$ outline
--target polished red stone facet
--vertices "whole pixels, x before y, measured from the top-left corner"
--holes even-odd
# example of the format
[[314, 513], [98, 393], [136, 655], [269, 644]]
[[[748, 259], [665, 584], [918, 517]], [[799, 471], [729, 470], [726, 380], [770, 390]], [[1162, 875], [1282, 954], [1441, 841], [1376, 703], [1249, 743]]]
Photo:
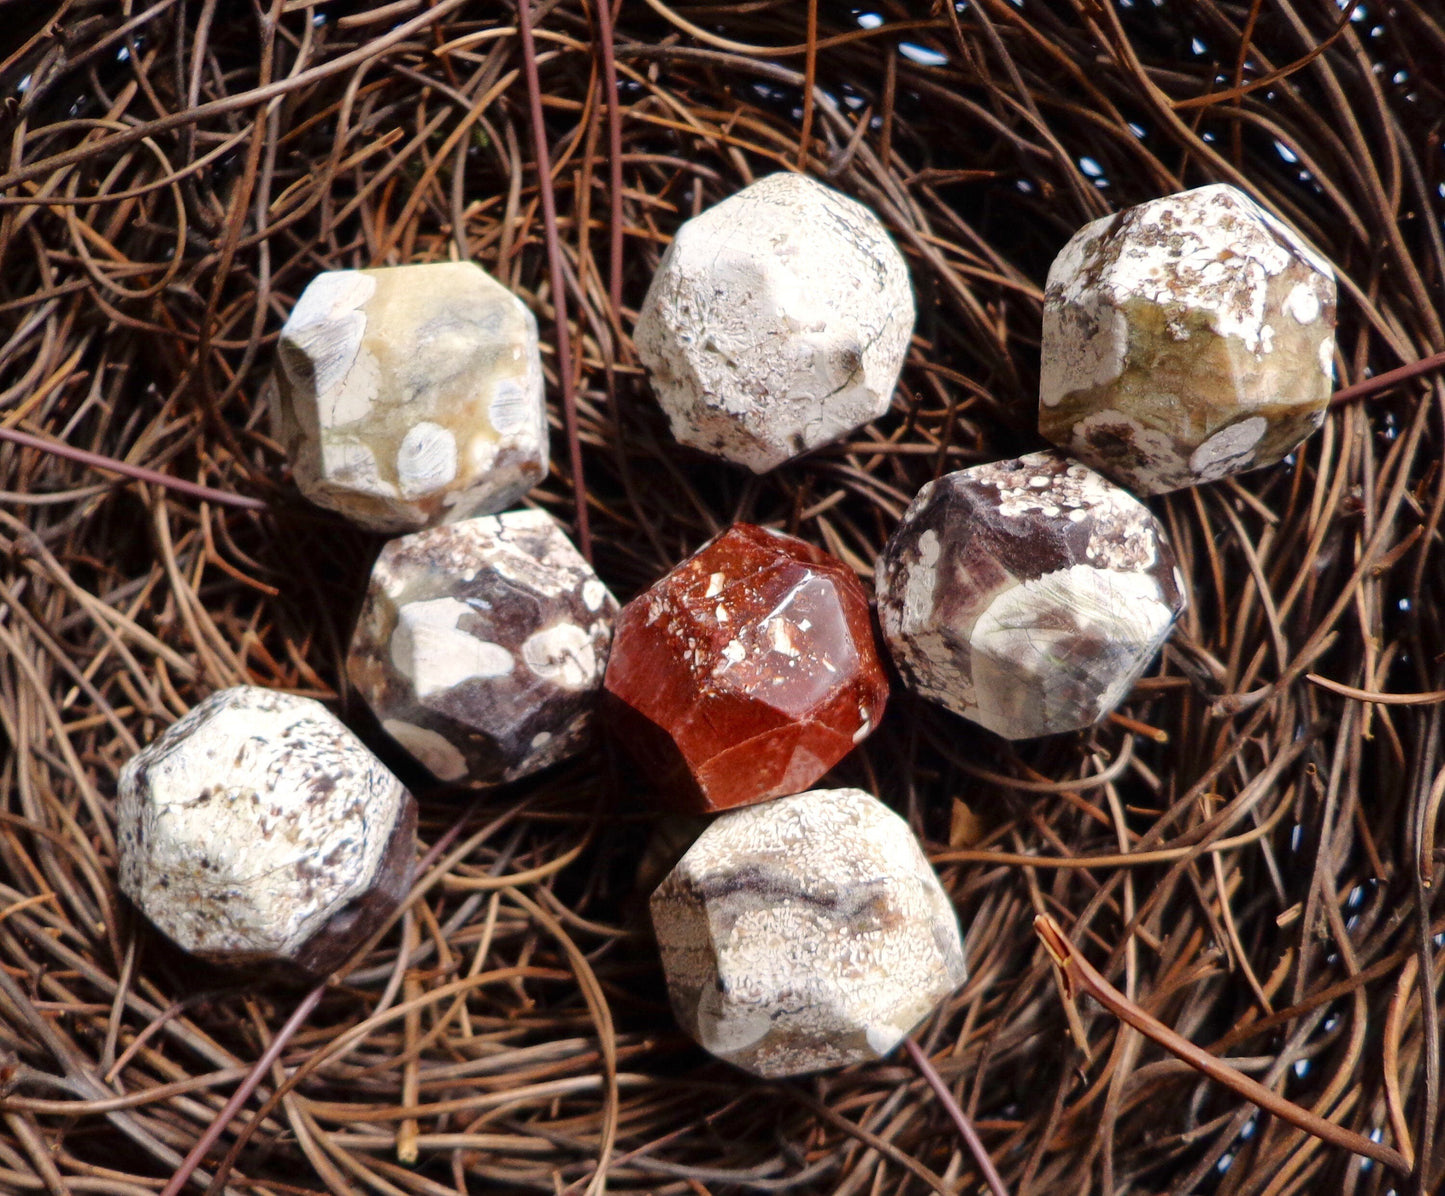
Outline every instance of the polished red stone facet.
[[678, 806], [701, 811], [721, 810], [806, 790], [878, 724], [887, 699], [888, 682], [875, 647], [867, 599], [855, 575], [841, 561], [800, 540], [740, 522], [716, 538], [626, 606], [617, 624], [604, 684], [606, 717], [620, 741]]

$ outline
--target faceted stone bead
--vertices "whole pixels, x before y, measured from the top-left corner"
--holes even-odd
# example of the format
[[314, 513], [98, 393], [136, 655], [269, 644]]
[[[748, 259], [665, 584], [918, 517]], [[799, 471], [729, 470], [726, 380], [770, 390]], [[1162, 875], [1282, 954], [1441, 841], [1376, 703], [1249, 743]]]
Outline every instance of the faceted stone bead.
[[509, 782], [559, 762], [587, 746], [618, 604], [552, 518], [542, 511], [522, 510], [436, 527], [388, 542], [376, 562], [348, 654], [348, 676], [390, 735], [440, 781]]
[[714, 539], [622, 609], [605, 682], [605, 709], [616, 736], [678, 810], [713, 811], [799, 792], [815, 781], [879, 723], [889, 686], [876, 652], [866, 594], [844, 563], [797, 539], [741, 522]]
[[410, 887], [415, 860], [416, 803], [401, 783], [335, 716], [314, 700], [245, 685], [219, 692], [206, 699], [128, 762], [121, 774], [117, 806], [120, 888], [153, 924], [180, 947], [213, 962], [234, 964], [279, 963], [308, 974], [325, 974], [341, 964], [395, 910]]
[[877, 563], [877, 600], [882, 632], [905, 683], [921, 694], [1009, 739], [1018, 739], [1075, 730], [1092, 724], [1120, 704], [1159, 649], [1185, 604], [1183, 580], [1161, 526], [1142, 503], [1092, 470], [1053, 451], [953, 472], [924, 487], [907, 510]]
[[828, 443], [886, 412], [909, 344], [915, 313], [906, 262], [879, 221], [867, 208], [802, 174], [778, 173], [765, 177], [683, 224], [663, 259], [640, 311], [633, 339], [677, 440], [716, 454], [761, 473], [817, 445]]
[[907, 824], [878, 800], [856, 788], [807, 792], [720, 815], [700, 836], [651, 897], [651, 910], [672, 1005], [679, 1024], [709, 1052], [761, 1077], [781, 1077], [885, 1057], [967, 975], [956, 913]]
[[1245, 194], [1227, 185], [1213, 185], [1151, 201], [1087, 225], [1066, 244], [1048, 274], [1043, 322], [1039, 427], [1044, 437], [1137, 493], [1152, 495], [1280, 461], [1321, 424], [1331, 391], [1337, 285], [1331, 265]]
[[472, 262], [442, 263], [321, 273], [306, 287], [281, 332], [278, 353], [277, 434], [290, 457], [297, 484], [309, 499], [375, 531], [400, 532], [500, 510], [518, 501], [546, 473], [549, 454], [536, 320], [522, 302]]

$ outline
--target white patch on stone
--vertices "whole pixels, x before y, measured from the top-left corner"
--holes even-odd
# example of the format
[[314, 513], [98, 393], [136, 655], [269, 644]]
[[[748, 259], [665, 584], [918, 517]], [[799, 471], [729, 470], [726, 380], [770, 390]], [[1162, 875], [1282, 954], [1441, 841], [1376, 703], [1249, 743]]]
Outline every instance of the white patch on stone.
[[412, 426], [402, 440], [396, 457], [396, 469], [402, 495], [407, 498], [419, 498], [449, 485], [457, 477], [458, 453], [456, 439], [450, 430], [434, 423], [423, 421]]
[[911, 1026], [903, 1028], [887, 1024], [877, 1024], [866, 1027], [865, 1036], [869, 1047], [878, 1058], [882, 1058], [889, 1054], [901, 1041], [904, 1035]]
[[534, 633], [525, 640], [521, 649], [522, 658], [534, 674], [569, 690], [578, 690], [594, 685], [599, 674], [599, 663], [589, 635], [583, 628], [569, 623], [561, 623]]
[[463, 754], [450, 742], [438, 732], [398, 719], [385, 719], [381, 724], [384, 730], [407, 752], [440, 781], [452, 782], [466, 777], [467, 767]]
[[497, 440], [488, 434], [480, 433], [471, 438], [467, 443], [466, 458], [468, 468], [479, 476], [492, 470], [500, 455], [500, 446]]
[[505, 379], [496, 384], [489, 410], [489, 418], [493, 428], [499, 436], [511, 436], [528, 430], [533, 418], [533, 407], [528, 392], [515, 380]]
[[390, 640], [390, 655], [395, 668], [410, 679], [419, 700], [469, 680], [506, 676], [514, 670], [515, 662], [510, 652], [498, 644], [479, 639], [457, 625], [473, 611], [471, 607], [455, 598], [447, 597], [409, 603], [400, 608], [396, 627]]
[[1315, 272], [1332, 283], [1335, 276], [1334, 269], [1330, 261], [1311, 247], [1300, 235], [1263, 207], [1255, 205], [1258, 215], [1300, 258], [1304, 259]]
[[710, 575], [708, 585], [703, 598], [712, 598], [717, 596], [723, 589], [726, 582], [726, 575], [720, 572], [715, 572]]
[[1221, 429], [1197, 448], [1190, 458], [1189, 467], [1198, 477], [1201, 483], [1213, 481], [1244, 468], [1253, 456], [1255, 447], [1268, 428], [1268, 421], [1262, 416], [1253, 416]]
[[589, 578], [582, 586], [582, 598], [584, 606], [590, 611], [595, 612], [601, 608], [608, 594], [607, 588], [599, 579]]
[[927, 529], [919, 537], [917, 543], [919, 558], [909, 566], [902, 607], [901, 632], [911, 634], [930, 620], [933, 612], [937, 582], [937, 567], [941, 549], [939, 537], [935, 530]]
[[317, 276], [302, 293], [280, 334], [282, 342], [305, 356], [309, 364], [314, 394], [323, 399], [343, 384], [362, 347], [366, 324], [365, 314], [360, 310], [375, 291], [375, 280], [364, 274], [350, 270], [325, 272]]
[[339, 434], [326, 437], [321, 446], [322, 467], [332, 486], [340, 486], [364, 494], [382, 496], [396, 496], [396, 488], [381, 477], [378, 463], [370, 447], [351, 437]]
[[[1043, 317], [1044, 336], [1051, 349], [1041, 357], [1040, 402], [1045, 407], [1055, 407], [1069, 392], [1106, 386], [1122, 376], [1128, 353], [1128, 323], [1121, 310], [1095, 296], [1086, 296], [1072, 308], [1063, 309], [1057, 304], [1046, 305]], [[1081, 330], [1084, 326], [1092, 331], [1087, 335]]]
[[731, 639], [723, 648], [720, 654], [724, 662], [719, 671], [726, 667], [740, 663], [747, 655], [739, 639]]
[[1319, 298], [1313, 286], [1307, 282], [1297, 283], [1290, 291], [1283, 302], [1283, 310], [1301, 325], [1309, 325], [1318, 320], [1322, 310]]
[[552, 733], [546, 731], [542, 731], [535, 734], [530, 741], [530, 746], [534, 749], [539, 749], [547, 745], [553, 738]]
[[1318, 348], [1318, 359], [1321, 372], [1328, 378], [1334, 378], [1334, 355], [1335, 341], [1332, 333], [1321, 341]]
[[[1166, 636], [1175, 616], [1161, 600], [1158, 582], [1149, 574], [1076, 565], [1013, 585], [1000, 592], [975, 621], [970, 639], [976, 707], [968, 716], [1007, 738], [1020, 739], [1072, 730], [1089, 725], [1109, 709], [1131, 688]], [[1128, 645], [1137, 652], [1137, 666], [1111, 678], [1103, 693], [1055, 682], [1062, 668], [1079, 659], [1077, 645], [1083, 636], [1113, 645]], [[1064, 619], [1040, 613], [1060, 611]]]
[[[318, 391], [318, 404], [324, 425], [335, 428], [353, 424], [366, 418], [377, 398], [380, 382], [380, 367], [374, 355], [362, 346], [356, 353], [351, 367], [338, 383], [324, 391]], [[355, 317], [365, 320], [358, 312]]]
[[799, 656], [800, 652], [793, 641], [793, 627], [789, 622], [781, 617], [776, 617], [769, 620], [767, 627], [770, 645], [773, 651], [791, 658]]

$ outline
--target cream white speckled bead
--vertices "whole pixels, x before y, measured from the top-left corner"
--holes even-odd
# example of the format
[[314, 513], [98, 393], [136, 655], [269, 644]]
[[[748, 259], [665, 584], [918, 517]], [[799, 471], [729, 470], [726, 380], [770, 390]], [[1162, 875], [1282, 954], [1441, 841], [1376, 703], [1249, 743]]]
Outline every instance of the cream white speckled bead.
[[536, 320], [522, 302], [472, 262], [442, 263], [320, 273], [305, 289], [282, 330], [278, 348], [277, 435], [290, 456], [297, 484], [308, 498], [376, 531], [400, 532], [510, 507], [546, 474], [549, 454]]
[[1228, 185], [1211, 185], [1149, 202], [1088, 224], [1067, 243], [1051, 267], [1047, 281], [1041, 348], [1040, 432], [1055, 444], [1139, 494], [1160, 493], [1280, 461], [1322, 423], [1331, 393], [1336, 287], [1332, 266], [1248, 196]]
[[401, 900], [410, 886], [415, 857], [416, 803], [397, 778], [320, 702], [246, 685], [221, 691], [205, 700], [127, 763], [121, 774], [117, 807], [120, 888], [157, 927], [182, 948], [217, 963], [278, 962], [319, 975], [339, 965]]
[[878, 219], [865, 207], [803, 174], [779, 173], [765, 177], [683, 224], [664, 257], [641, 308], [633, 339], [678, 441], [724, 457], [761, 473], [800, 453], [834, 440], [886, 412], [907, 349], [916, 315], [905, 261]]
[[966, 969], [955, 911], [906, 823], [875, 798], [857, 789], [816, 790], [726, 812], [708, 826], [651, 897], [650, 907], [674, 1011], [682, 1027], [713, 1054], [764, 1078], [799, 1074], [883, 1057], [966, 977]]
[[509, 782], [575, 754], [587, 743], [619, 605], [552, 518], [542, 511], [522, 510], [445, 525], [389, 541], [375, 564], [348, 657], [348, 676], [391, 736], [436, 777], [445, 781]]
[[880, 626], [901, 675], [910, 688], [1007, 738], [1019, 739], [1074, 730], [1090, 725], [1124, 700], [1167, 636], [1185, 603], [1183, 579], [1162, 528], [1145, 506], [1102, 476], [1055, 451], [953, 472], [924, 487], [909, 507], [877, 562], [876, 583]]

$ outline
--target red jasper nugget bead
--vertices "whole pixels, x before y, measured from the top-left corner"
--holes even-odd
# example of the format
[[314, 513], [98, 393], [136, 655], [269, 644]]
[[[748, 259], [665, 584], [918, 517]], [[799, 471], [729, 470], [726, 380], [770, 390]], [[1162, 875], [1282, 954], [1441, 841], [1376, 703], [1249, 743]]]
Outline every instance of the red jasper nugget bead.
[[604, 683], [604, 713], [615, 735], [674, 806], [706, 813], [805, 791], [879, 723], [888, 695], [888, 680], [876, 650], [867, 597], [853, 572], [838, 559], [799, 539], [739, 522], [705, 545], [624, 608], [618, 621]]

